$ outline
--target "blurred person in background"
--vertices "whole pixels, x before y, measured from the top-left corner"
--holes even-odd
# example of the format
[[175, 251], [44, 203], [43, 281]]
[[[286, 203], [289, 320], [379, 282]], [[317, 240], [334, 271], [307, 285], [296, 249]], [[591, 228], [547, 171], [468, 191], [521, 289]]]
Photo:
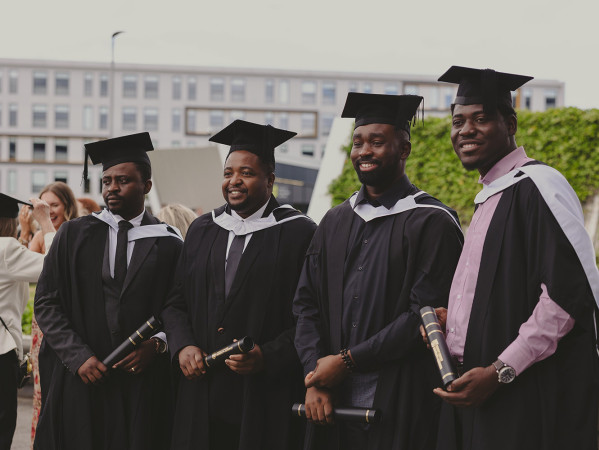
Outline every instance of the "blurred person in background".
[[[47, 185], [41, 192], [39, 198], [47, 203], [50, 208], [50, 220], [56, 232], [63, 223], [79, 216], [78, 211], [78, 205], [74, 195], [68, 185], [62, 182], [55, 182]], [[31, 352], [31, 360], [33, 371], [34, 394], [33, 397], [33, 411], [31, 435], [33, 444], [34, 439], [41, 406], [41, 393], [39, 375], [39, 364], [38, 357], [43, 335], [34, 316], [32, 319], [32, 324], [31, 333], [32, 337]], [[29, 245], [29, 249], [38, 253], [46, 253], [47, 251], [41, 231], [37, 231]]]
[[[23, 359], [23, 351], [21, 325], [21, 319], [29, 298], [29, 283], [36, 283], [42, 270], [44, 255], [33, 252], [17, 241], [17, 214], [22, 228], [27, 229], [31, 208], [26, 203], [19, 215], [18, 203], [24, 202], [0, 193], [0, 450], [10, 450], [16, 424], [18, 375], [19, 361]], [[46, 202], [32, 198], [33, 209], [32, 216], [39, 224], [45, 240], [45, 247], [49, 248], [55, 233], [50, 217], [50, 208]]]
[[78, 198], [77, 200], [79, 211], [79, 217], [84, 216], [89, 214], [93, 212], [98, 212], [102, 209], [94, 199], [88, 198]]
[[194, 211], [181, 204], [170, 204], [162, 207], [156, 216], [159, 220], [178, 229], [181, 233], [182, 237], [185, 239], [187, 231], [192, 222], [198, 217]]

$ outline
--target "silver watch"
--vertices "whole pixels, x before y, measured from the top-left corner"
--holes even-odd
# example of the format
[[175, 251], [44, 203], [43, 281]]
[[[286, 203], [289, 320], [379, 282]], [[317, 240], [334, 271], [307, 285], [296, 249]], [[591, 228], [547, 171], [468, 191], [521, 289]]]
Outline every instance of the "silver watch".
[[516, 375], [515, 369], [498, 359], [498, 360], [493, 363], [493, 365], [498, 375], [498, 381], [502, 384], [506, 384], [510, 383], [515, 379]]

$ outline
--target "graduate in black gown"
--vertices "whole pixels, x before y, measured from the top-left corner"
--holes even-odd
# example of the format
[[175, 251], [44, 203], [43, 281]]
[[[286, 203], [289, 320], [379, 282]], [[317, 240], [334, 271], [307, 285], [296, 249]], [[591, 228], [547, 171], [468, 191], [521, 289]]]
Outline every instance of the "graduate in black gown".
[[[227, 204], [196, 219], [189, 228], [178, 269], [175, 289], [162, 316], [174, 362], [181, 370], [176, 406], [172, 450], [203, 448], [214, 450], [281, 450], [300, 447], [303, 439], [299, 422], [291, 417], [291, 405], [303, 399], [303, 386], [299, 361], [293, 343], [295, 329], [291, 306], [305, 253], [316, 226], [313, 221], [288, 205], [280, 205], [272, 194], [275, 177], [274, 148], [293, 137], [295, 133], [253, 123], [237, 120], [210, 139], [231, 146], [224, 166], [223, 195]], [[230, 356], [225, 366], [207, 370], [201, 358], [245, 336], [253, 338], [257, 346], [247, 354]]]
[[175, 230], [161, 223], [144, 209], [145, 196], [152, 187], [150, 161], [146, 153], [153, 148], [147, 132], [85, 145], [93, 163], [103, 163], [102, 193], [108, 209], [70, 221], [61, 227], [46, 258], [35, 295], [35, 314], [45, 338], [40, 351], [42, 406], [34, 446], [38, 450], [143, 450], [168, 448], [172, 416], [169, 361], [163, 334], [148, 339], [111, 369], [100, 362], [151, 317], [160, 313], [174, 278], [174, 270], [183, 242]]
[[[419, 338], [420, 307], [446, 305], [449, 288], [463, 239], [456, 213], [412, 184], [405, 174], [405, 165], [411, 150], [409, 128], [423, 97], [349, 93], [342, 117], [356, 117], [351, 158], [362, 185], [360, 191], [327, 213], [319, 225], [309, 249], [294, 301], [294, 313], [297, 318], [295, 345], [303, 365], [307, 390], [305, 403], [308, 417], [314, 423], [328, 425], [322, 427], [310, 426], [306, 437], [308, 448], [331, 449], [433, 449], [435, 444], [436, 428], [440, 403], [431, 390], [441, 382], [433, 359]], [[338, 423], [333, 426], [332, 407], [337, 405], [379, 409], [382, 413], [382, 422], [369, 425]]]
[[523, 148], [516, 145], [517, 117], [512, 105], [512, 92], [533, 77], [453, 66], [439, 80], [460, 84], [452, 110], [451, 137], [455, 152], [466, 169], [479, 171], [483, 188], [475, 198], [476, 208], [451, 288], [447, 318], [447, 340], [450, 351], [463, 367], [464, 374], [450, 385], [447, 392], [437, 389], [436, 393], [444, 399], [437, 448], [441, 450], [516, 449], [556, 450], [561, 449], [596, 449], [599, 396], [599, 378], [594, 315], [599, 294], [599, 277], [592, 243], [585, 229], [581, 206], [573, 189], [558, 171], [527, 156]]

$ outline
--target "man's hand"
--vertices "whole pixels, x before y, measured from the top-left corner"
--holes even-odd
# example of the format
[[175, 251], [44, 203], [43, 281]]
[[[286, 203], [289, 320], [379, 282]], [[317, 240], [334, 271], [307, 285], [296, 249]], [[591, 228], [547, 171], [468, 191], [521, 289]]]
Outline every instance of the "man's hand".
[[306, 376], [305, 383], [306, 388], [316, 387], [320, 389], [326, 388], [330, 389], [341, 383], [350, 372], [342, 358], [338, 353], [337, 355], [331, 355], [321, 358], [317, 361], [316, 368]]
[[491, 396], [500, 385], [497, 373], [493, 365], [486, 367], [477, 367], [470, 370], [461, 377], [451, 383], [447, 388], [447, 392], [439, 388], [434, 389], [434, 393], [452, 405], [460, 407], [480, 406], [485, 400]]
[[204, 358], [206, 354], [203, 350], [196, 346], [186, 346], [178, 354], [179, 364], [184, 376], [190, 381], [206, 374], [206, 368], [204, 362]]
[[[435, 308], [435, 312], [442, 331], [445, 333], [446, 329], [447, 313], [447, 309], [443, 307], [438, 307], [440, 308]], [[423, 325], [420, 325], [420, 333], [422, 337], [423, 341], [427, 346], [430, 350], [430, 345], [428, 341], [426, 333]]]
[[[309, 387], [306, 392], [305, 404], [307, 420], [320, 425], [334, 424], [333, 405], [333, 397], [331, 391], [324, 389], [319, 389], [315, 387]], [[307, 374], [306, 381], [311, 375], [312, 374]]]
[[100, 382], [104, 377], [109, 369], [95, 356], [92, 356], [82, 364], [77, 371], [77, 373], [85, 384], [96, 384]]
[[142, 373], [154, 360], [157, 356], [155, 342], [150, 339], [140, 343], [134, 351], [130, 353], [124, 358], [113, 366], [113, 368], [136, 374]]
[[257, 373], [264, 369], [264, 358], [260, 347], [256, 344], [249, 353], [232, 355], [224, 361], [231, 370], [241, 375], [245, 375]]

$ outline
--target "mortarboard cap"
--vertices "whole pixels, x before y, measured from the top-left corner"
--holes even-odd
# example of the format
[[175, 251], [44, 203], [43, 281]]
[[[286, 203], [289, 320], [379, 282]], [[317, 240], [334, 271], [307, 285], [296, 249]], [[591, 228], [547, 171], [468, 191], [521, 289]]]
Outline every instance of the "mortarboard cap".
[[241, 120], [236, 120], [211, 137], [209, 141], [231, 146], [227, 158], [233, 151], [244, 150], [255, 154], [264, 162], [274, 164], [275, 160], [274, 155], [274, 149], [278, 146], [295, 136], [298, 133], [276, 128], [270, 125], [261, 125]]
[[152, 142], [148, 132], [143, 132], [135, 134], [108, 139], [86, 144], [85, 145], [84, 179], [87, 179], [87, 157], [89, 156], [93, 164], [97, 164], [102, 163], [104, 171], [115, 165], [127, 162], [135, 162], [150, 165], [150, 160], [146, 152], [153, 150]]
[[417, 95], [394, 95], [372, 94], [349, 92], [345, 104], [341, 117], [346, 118], [355, 118], [355, 128], [364, 125], [375, 123], [389, 124], [404, 130], [410, 134], [410, 127], [415, 120], [418, 108], [424, 98]]
[[24, 204], [30, 206], [34, 206], [28, 202], [22, 201], [4, 194], [0, 192], [0, 217], [7, 218], [17, 218], [19, 211], [18, 203]]
[[527, 82], [534, 78], [529, 76], [497, 72], [491, 69], [476, 69], [458, 66], [453, 66], [438, 79], [438, 81], [459, 84], [457, 94], [453, 104], [467, 105], [476, 104], [482, 104], [486, 110], [494, 111], [499, 104], [512, 107], [512, 101], [511, 92], [516, 90]]

